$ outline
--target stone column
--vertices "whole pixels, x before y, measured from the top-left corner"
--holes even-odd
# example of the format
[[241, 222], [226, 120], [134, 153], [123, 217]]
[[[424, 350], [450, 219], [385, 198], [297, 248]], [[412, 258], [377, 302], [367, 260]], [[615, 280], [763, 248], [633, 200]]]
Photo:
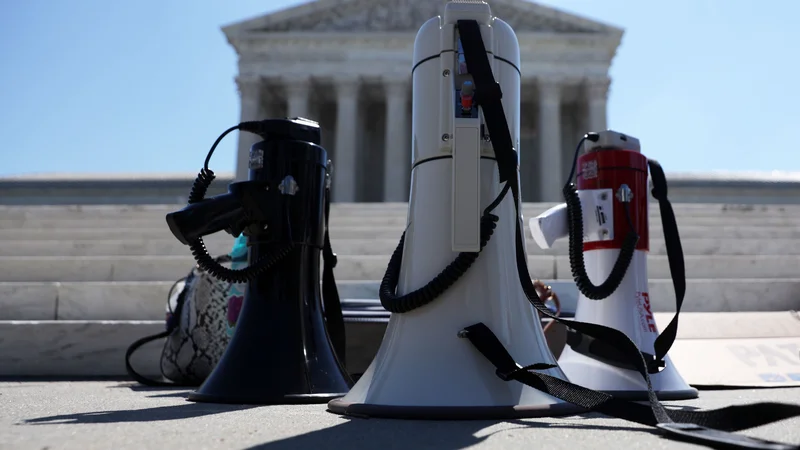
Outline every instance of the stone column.
[[559, 202], [563, 200], [561, 193], [565, 175], [562, 165], [561, 138], [561, 86], [557, 80], [542, 79], [538, 81], [539, 104], [539, 126], [538, 132], [540, 141], [539, 166], [538, 174], [540, 181], [540, 202]]
[[298, 77], [296, 78], [288, 79], [284, 81], [287, 98], [287, 116], [290, 118], [301, 117], [310, 119], [309, 114], [309, 102], [311, 86], [310, 78], [304, 77]]
[[405, 78], [386, 80], [384, 85], [386, 96], [386, 120], [384, 160], [384, 185], [383, 202], [402, 202], [407, 200], [407, 194], [406, 183], [409, 176], [408, 171], [410, 164], [408, 154], [407, 133], [409, 80]]
[[333, 162], [332, 199], [337, 202], [354, 202], [356, 198], [356, 188], [357, 164], [356, 157], [358, 118], [358, 97], [360, 85], [358, 78], [342, 78], [334, 80], [334, 88], [336, 89], [337, 103], [336, 131]]
[[610, 84], [610, 80], [605, 79], [599, 80], [589, 80], [586, 85], [587, 105], [587, 119], [586, 121], [588, 128], [585, 132], [599, 132], [607, 129], [607, 97]]
[[[240, 116], [240, 122], [256, 120], [260, 120], [263, 113], [262, 108], [262, 81], [258, 78], [237, 78], [236, 81], [241, 103]], [[235, 176], [237, 181], [244, 181], [248, 179], [248, 173], [249, 151], [251, 146], [260, 139], [251, 133], [238, 133], [238, 141]]]

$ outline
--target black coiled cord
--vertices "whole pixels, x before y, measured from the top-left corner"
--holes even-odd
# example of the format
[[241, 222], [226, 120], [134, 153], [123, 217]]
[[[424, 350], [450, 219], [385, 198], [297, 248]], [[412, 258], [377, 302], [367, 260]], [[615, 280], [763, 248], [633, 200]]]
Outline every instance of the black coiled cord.
[[[465, 274], [479, 256], [480, 252], [461, 252], [447, 267], [424, 286], [410, 293], [400, 296], [396, 296], [396, 289], [399, 281], [405, 237], [405, 231], [391, 257], [379, 289], [379, 295], [382, 306], [391, 313], [406, 313], [426, 305], [430, 303], [440, 296]], [[499, 217], [491, 212], [502, 202], [510, 187], [509, 181], [494, 201], [484, 211], [480, 220], [480, 247], [481, 251], [488, 243], [496, 227]]]
[[631, 225], [628, 203], [623, 203], [627, 213], [630, 230], [624, 238], [619, 255], [607, 279], [600, 286], [595, 286], [590, 280], [586, 271], [583, 248], [583, 219], [580, 199], [575, 185], [571, 183], [563, 189], [563, 192], [567, 206], [569, 237], [569, 258], [573, 279], [579, 290], [586, 297], [593, 300], [602, 300], [614, 293], [621, 283], [632, 261], [639, 237]]
[[569, 258], [573, 279], [580, 292], [587, 298], [594, 300], [602, 300], [614, 293], [621, 283], [632, 261], [639, 238], [632, 223], [628, 202], [622, 202], [624, 206], [629, 230], [622, 243], [620, 252], [611, 272], [606, 280], [598, 286], [592, 283], [586, 271], [583, 248], [584, 244], [583, 237], [584, 233], [582, 207], [577, 188], [571, 181], [575, 173], [579, 151], [583, 143], [586, 139], [596, 142], [599, 136], [595, 133], [591, 133], [584, 136], [579, 142], [575, 152], [572, 168], [567, 183], [562, 190], [567, 208], [569, 237]]
[[[231, 283], [242, 283], [251, 281], [275, 265], [291, 253], [294, 247], [293, 241], [282, 245], [273, 252], [262, 257], [255, 263], [245, 268], [235, 270], [224, 267], [209, 254], [201, 236], [189, 243], [190, 250], [197, 263], [198, 267], [220, 280]], [[197, 203], [203, 201], [210, 185], [215, 178], [215, 173], [208, 166], [212, 155], [218, 145], [225, 136], [231, 132], [240, 129], [247, 131], [246, 123], [241, 123], [228, 129], [219, 136], [210, 149], [205, 160], [204, 165], [193, 183], [188, 200], [188, 204]]]

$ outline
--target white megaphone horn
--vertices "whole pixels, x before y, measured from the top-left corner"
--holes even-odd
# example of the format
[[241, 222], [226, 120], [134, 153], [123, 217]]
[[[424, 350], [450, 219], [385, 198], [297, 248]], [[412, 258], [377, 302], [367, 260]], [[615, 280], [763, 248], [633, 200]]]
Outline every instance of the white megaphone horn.
[[[583, 409], [515, 381], [509, 382], [498, 377], [495, 366], [458, 333], [479, 321], [491, 328], [513, 357], [552, 365], [541, 372], [565, 380], [548, 346], [539, 320], [520, 285], [514, 259], [516, 226], [521, 220], [506, 186], [503, 191], [492, 141], [485, 126], [485, 110], [473, 104], [472, 94], [483, 95], [473, 78], [474, 70], [489, 70], [502, 90], [502, 105], [513, 141], [519, 140], [520, 89], [519, 48], [515, 33], [507, 23], [493, 16], [487, 2], [462, 0], [446, 3], [443, 16], [430, 19], [420, 29], [415, 40], [413, 76], [413, 160], [407, 230], [391, 260], [381, 287], [381, 302], [392, 314], [380, 348], [370, 366], [347, 395], [328, 404], [331, 412], [364, 416], [425, 419], [480, 419], [541, 416], [575, 413]], [[482, 60], [489, 61], [484, 65], [468, 67], [466, 54]]]
[[[579, 216], [570, 213], [567, 203], [556, 205], [528, 222], [534, 241], [543, 249], [550, 248], [556, 240], [569, 236], [570, 261], [579, 292], [574, 321], [594, 323], [624, 332], [643, 354], [652, 357], [658, 332], [650, 305], [647, 270], [647, 255], [649, 250], [648, 209], [648, 159], [641, 153], [639, 139], [609, 130], [598, 133], [591, 133], [582, 141], [584, 152], [577, 160], [577, 193], [573, 192], [571, 207], [581, 211], [581, 222], [569, 224]], [[567, 345], [557, 361], [571, 382], [592, 389], [612, 394], [616, 397], [637, 400], [647, 400], [648, 388], [640, 373], [605, 344], [573, 330], [568, 330]], [[664, 356], [664, 369], [650, 375], [652, 387], [660, 400], [695, 399], [699, 393], [685, 382], [669, 358]]]

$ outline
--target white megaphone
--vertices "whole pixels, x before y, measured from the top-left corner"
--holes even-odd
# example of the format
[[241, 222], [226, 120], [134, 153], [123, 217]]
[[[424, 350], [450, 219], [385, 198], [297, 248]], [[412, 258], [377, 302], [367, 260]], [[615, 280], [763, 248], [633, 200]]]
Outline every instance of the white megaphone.
[[[652, 355], [658, 331], [650, 305], [647, 269], [647, 255], [649, 250], [648, 207], [648, 160], [641, 152], [638, 139], [609, 130], [588, 135], [594, 137], [583, 141], [583, 153], [577, 160], [577, 192], [566, 200], [582, 217], [570, 213], [567, 203], [558, 205], [529, 220], [530, 230], [537, 245], [544, 249], [550, 248], [557, 239], [569, 236], [570, 261], [579, 292], [575, 315], [575, 321], [600, 324], [624, 332], [645, 355]], [[648, 390], [643, 377], [609, 347], [570, 329], [566, 347], [557, 361], [571, 382], [591, 389], [609, 393], [619, 398], [647, 400]], [[698, 396], [697, 390], [689, 386], [666, 355], [663, 370], [650, 376], [653, 389], [661, 400], [690, 399]]]
[[[484, 119], [485, 110], [472, 105], [472, 94], [482, 95], [472, 74], [479, 69], [466, 64], [480, 46], [479, 56], [489, 62], [481, 67], [491, 72], [502, 90], [502, 104], [512, 139], [519, 140], [520, 91], [519, 46], [514, 30], [505, 22], [492, 16], [488, 3], [462, 0], [446, 3], [443, 16], [430, 19], [420, 29], [415, 40], [413, 75], [413, 164], [407, 230], [391, 260], [381, 290], [381, 301], [392, 314], [380, 348], [369, 367], [347, 395], [328, 404], [330, 412], [363, 416], [421, 419], [482, 419], [573, 414], [584, 410], [516, 381], [502, 381], [493, 365], [465, 339], [458, 339], [461, 329], [481, 321], [492, 329], [513, 357], [550, 364], [555, 367], [540, 372], [566, 380], [548, 347], [539, 319], [522, 291], [514, 258], [517, 214], [510, 194], [496, 205], [490, 205], [501, 193], [498, 166]], [[487, 219], [486, 208], [493, 209], [496, 220]]]

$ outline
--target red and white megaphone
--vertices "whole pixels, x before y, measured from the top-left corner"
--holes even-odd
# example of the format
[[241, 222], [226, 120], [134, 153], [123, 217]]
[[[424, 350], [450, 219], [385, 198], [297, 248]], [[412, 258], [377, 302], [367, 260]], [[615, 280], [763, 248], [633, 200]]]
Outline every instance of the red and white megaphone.
[[[529, 221], [530, 230], [537, 245], [544, 249], [550, 248], [555, 240], [569, 236], [569, 257], [579, 294], [575, 315], [575, 321], [600, 324], [624, 332], [646, 356], [652, 357], [658, 332], [650, 306], [647, 267], [647, 255], [649, 250], [648, 207], [648, 160], [641, 152], [639, 139], [609, 130], [587, 135], [583, 142], [583, 153], [578, 159], [569, 180], [577, 169], [577, 190], [568, 195], [567, 202], [556, 206]], [[571, 382], [591, 389], [612, 393], [615, 397], [646, 400], [648, 391], [644, 379], [606, 344], [571, 330], [568, 334], [567, 344], [558, 361]], [[695, 399], [699, 393], [685, 382], [669, 358], [665, 356], [663, 369], [650, 375], [653, 389], [661, 400]]]
[[[500, 136], [489, 135], [485, 121], [492, 112], [489, 105], [501, 107], [499, 114], [507, 117], [508, 130], [515, 143], [519, 140], [520, 93], [519, 48], [515, 33], [507, 23], [493, 16], [487, 2], [461, 0], [446, 3], [443, 16], [430, 19], [420, 29], [415, 40], [413, 75], [413, 163], [407, 229], [389, 264], [380, 292], [383, 307], [392, 312], [381, 346], [367, 370], [347, 395], [328, 404], [331, 412], [365, 416], [424, 419], [480, 419], [545, 416], [576, 413], [582, 409], [518, 382], [507, 382], [498, 377], [495, 367], [465, 339], [458, 338], [464, 328], [481, 321], [491, 328], [514, 357], [554, 365], [542, 372], [557, 378], [565, 378], [546, 342], [538, 316], [528, 302], [519, 281], [514, 258], [517, 221], [521, 221], [507, 187], [502, 188], [498, 167]], [[488, 72], [500, 85], [481, 85]], [[481, 108], [472, 103], [474, 94]]]

